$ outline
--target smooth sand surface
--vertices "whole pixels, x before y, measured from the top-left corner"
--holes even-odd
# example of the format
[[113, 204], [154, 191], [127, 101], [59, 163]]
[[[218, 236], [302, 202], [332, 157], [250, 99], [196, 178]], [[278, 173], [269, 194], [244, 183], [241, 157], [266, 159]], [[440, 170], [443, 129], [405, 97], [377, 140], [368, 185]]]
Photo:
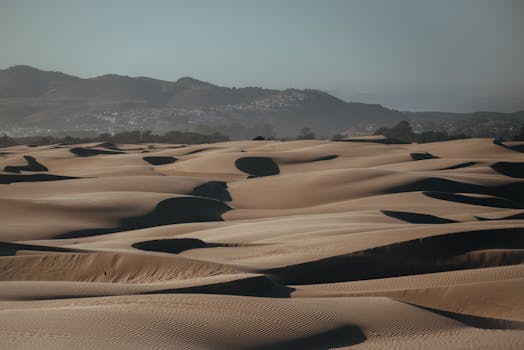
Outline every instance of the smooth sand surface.
[[193, 146], [154, 144], [128, 145], [96, 144], [7, 147], [0, 154], [0, 349], [240, 349], [524, 349], [524, 156], [518, 150], [493, 144], [490, 139], [473, 139], [427, 144], [386, 144], [380, 138], [361, 138], [336, 141], [241, 141]]

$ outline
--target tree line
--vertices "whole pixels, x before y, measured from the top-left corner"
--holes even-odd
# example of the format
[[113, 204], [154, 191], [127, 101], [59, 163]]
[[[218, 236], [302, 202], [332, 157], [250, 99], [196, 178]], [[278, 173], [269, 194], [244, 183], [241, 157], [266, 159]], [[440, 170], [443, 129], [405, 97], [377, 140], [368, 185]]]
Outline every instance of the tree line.
[[403, 120], [396, 125], [390, 128], [386, 127], [382, 127], [375, 131], [374, 135], [382, 135], [392, 140], [404, 143], [426, 143], [471, 138], [463, 133], [451, 135], [443, 132], [435, 131], [428, 131], [420, 133], [415, 133], [408, 121]]
[[220, 142], [229, 141], [229, 137], [217, 132], [210, 134], [203, 134], [191, 132], [171, 131], [161, 135], [155, 134], [148, 130], [146, 131], [133, 130], [133, 131], [122, 132], [113, 134], [104, 133], [94, 137], [78, 137], [66, 136], [62, 137], [48, 136], [32, 136], [15, 138], [4, 135], [0, 138], [0, 147], [4, 147], [27, 144], [36, 145], [43, 145], [60, 144], [67, 145], [96, 142], [121, 143], [166, 143], [189, 144], [213, 143]]

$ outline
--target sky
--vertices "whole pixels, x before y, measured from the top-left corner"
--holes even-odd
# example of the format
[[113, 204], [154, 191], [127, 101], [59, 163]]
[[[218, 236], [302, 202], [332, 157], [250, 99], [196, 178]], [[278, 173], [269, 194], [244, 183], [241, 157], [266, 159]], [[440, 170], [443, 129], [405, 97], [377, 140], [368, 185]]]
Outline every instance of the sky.
[[186, 76], [229, 87], [258, 86], [268, 88], [311, 88], [323, 90], [347, 101], [378, 103], [390, 108], [405, 110], [433, 110], [463, 112], [486, 110], [511, 112], [524, 109], [524, 0], [316, 0], [190, 0], [186, 1], [166, 0], [148, 1], [112, 0], [0, 0], [0, 69], [22, 64], [83, 77], [92, 77], [110, 73], [133, 76], [147, 76], [170, 81]]

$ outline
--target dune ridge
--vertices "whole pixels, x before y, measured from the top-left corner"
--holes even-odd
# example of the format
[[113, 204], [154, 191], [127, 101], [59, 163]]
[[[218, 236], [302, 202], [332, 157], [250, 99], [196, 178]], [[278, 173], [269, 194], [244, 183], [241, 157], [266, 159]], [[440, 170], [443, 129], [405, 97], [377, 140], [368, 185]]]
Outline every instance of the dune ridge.
[[469, 139], [427, 144], [406, 144], [375, 137], [364, 137], [337, 142], [312, 140], [292, 141], [238, 141], [196, 146], [152, 144], [131, 145], [99, 144], [6, 147], [0, 153], [0, 281], [0, 349], [106, 349], [181, 348], [194, 349], [409, 349], [481, 348], [524, 349], [524, 182], [522, 174], [522, 143], [494, 144], [490, 139]]

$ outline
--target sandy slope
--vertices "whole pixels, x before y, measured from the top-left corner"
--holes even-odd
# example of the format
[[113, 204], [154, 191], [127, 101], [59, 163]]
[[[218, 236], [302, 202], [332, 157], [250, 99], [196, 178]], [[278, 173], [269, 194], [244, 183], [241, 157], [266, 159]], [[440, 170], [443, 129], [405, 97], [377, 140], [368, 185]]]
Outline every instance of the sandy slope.
[[0, 349], [138, 348], [193, 349], [311, 349], [345, 348], [524, 349], [524, 154], [482, 138], [421, 145], [387, 145], [359, 139], [355, 141], [244, 141], [182, 147], [178, 145], [134, 145], [16, 146], [2, 149], [0, 157], [0, 287]]

